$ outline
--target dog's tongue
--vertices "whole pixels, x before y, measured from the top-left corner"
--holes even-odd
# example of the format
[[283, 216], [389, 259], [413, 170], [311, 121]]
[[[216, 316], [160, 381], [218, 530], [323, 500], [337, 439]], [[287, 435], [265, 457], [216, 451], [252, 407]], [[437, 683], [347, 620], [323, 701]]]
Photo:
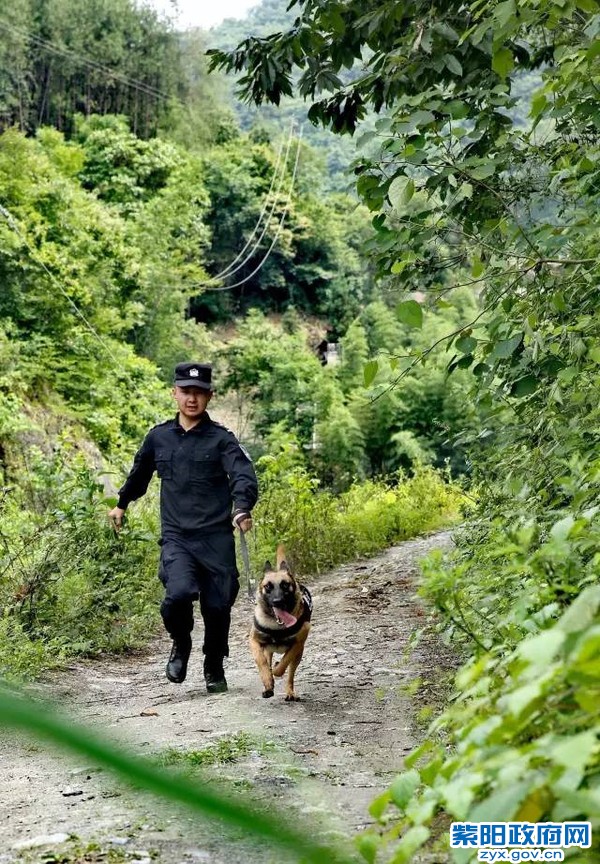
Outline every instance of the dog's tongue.
[[294, 616], [280, 608], [274, 608], [274, 612], [275, 616], [279, 623], [283, 623], [286, 627], [290, 627], [295, 624], [297, 620]]

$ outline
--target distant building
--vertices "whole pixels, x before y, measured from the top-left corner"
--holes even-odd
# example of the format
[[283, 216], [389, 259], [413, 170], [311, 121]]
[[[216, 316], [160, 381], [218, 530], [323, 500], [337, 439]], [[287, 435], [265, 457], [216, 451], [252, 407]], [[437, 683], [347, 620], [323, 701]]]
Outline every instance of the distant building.
[[339, 343], [329, 342], [325, 339], [319, 343], [316, 349], [316, 352], [322, 365], [334, 365], [338, 363], [340, 359], [340, 348]]

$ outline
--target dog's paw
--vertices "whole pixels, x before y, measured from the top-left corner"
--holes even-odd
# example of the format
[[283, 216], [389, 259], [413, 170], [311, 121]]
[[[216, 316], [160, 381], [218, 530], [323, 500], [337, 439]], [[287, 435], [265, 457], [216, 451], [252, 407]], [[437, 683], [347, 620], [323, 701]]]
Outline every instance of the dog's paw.
[[278, 662], [273, 669], [272, 674], [276, 677], [282, 677], [285, 671], [285, 666], [284, 668], [280, 668], [280, 664]]
[[301, 700], [299, 696], [298, 696], [294, 693], [288, 693], [285, 697], [285, 701], [288, 702], [300, 702]]
[[264, 690], [262, 694], [263, 698], [269, 698], [274, 696], [274, 690], [272, 689], [267, 689], [269, 690]]

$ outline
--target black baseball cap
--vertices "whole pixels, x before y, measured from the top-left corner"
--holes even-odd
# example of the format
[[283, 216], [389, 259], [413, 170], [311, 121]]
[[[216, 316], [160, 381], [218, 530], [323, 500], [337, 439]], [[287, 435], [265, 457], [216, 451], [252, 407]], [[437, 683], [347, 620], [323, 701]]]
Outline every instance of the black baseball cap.
[[180, 363], [175, 368], [174, 382], [175, 386], [185, 387], [194, 386], [204, 390], [212, 391], [212, 385], [211, 381], [212, 375], [212, 367], [210, 364], [194, 363]]

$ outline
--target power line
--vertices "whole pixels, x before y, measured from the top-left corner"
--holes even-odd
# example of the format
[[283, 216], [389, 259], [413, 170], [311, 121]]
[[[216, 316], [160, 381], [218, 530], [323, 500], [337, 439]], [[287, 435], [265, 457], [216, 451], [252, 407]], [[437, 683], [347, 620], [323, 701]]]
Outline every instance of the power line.
[[[147, 95], [176, 102], [182, 107], [189, 111], [189, 106], [176, 96], [172, 96], [150, 85], [120, 73], [94, 60], [69, 49], [63, 48], [49, 41], [0, 20], [0, 27], [14, 34], [28, 39], [48, 51], [76, 61], [130, 87], [134, 88]], [[253, 257], [269, 227], [283, 184], [293, 134], [294, 122], [292, 119], [280, 183], [271, 206], [271, 210], [259, 238], [248, 255], [235, 268], [231, 269], [245, 253], [257, 232], [265, 214], [278, 171], [278, 167], [284, 147], [282, 142], [270, 186], [262, 209], [256, 224], [244, 247], [236, 257], [224, 270], [201, 285], [207, 285], [222, 278], [230, 276], [242, 269]], [[36, 259], [34, 251], [20, 231], [10, 213], [0, 205], [0, 211], [27, 247], [32, 257], [49, 275], [74, 309], [112, 358], [116, 359], [98, 334], [46, 265]], [[250, 275], [234, 285], [205, 289], [207, 290], [230, 290], [245, 283], [261, 269], [269, 257], [281, 232], [290, 203], [298, 165], [302, 132], [301, 126], [296, 157], [287, 201], [273, 241], [259, 265]]]
[[115, 363], [119, 362], [114, 354], [63, 287], [61, 283], [49, 269], [44, 262], [38, 259], [34, 249], [20, 229], [11, 213], [5, 207], [0, 204], [0, 213], [6, 220], [9, 226], [17, 235], [26, 247], [33, 261], [43, 269], [58, 288], [61, 293], [67, 300], [75, 312], [98, 341], [107, 353]]
[[254, 256], [261, 243], [270, 224], [285, 181], [285, 173], [292, 141], [293, 129], [294, 124], [291, 123], [284, 163], [282, 169], [281, 178], [271, 205], [270, 211], [263, 227], [261, 233], [250, 252], [246, 256], [237, 266], [232, 269], [232, 267], [248, 247], [252, 238], [258, 229], [265, 213], [277, 171], [276, 167], [272, 180], [271, 185], [268, 193], [261, 213], [250, 238], [248, 242], [242, 251], [231, 264], [218, 274], [211, 278], [200, 284], [207, 285], [219, 281], [223, 278], [228, 278], [244, 267]]
[[262, 268], [268, 259], [279, 237], [290, 205], [299, 161], [302, 132], [302, 125], [298, 137], [298, 142], [296, 156], [287, 200], [275, 235], [265, 256], [253, 272], [243, 279], [232, 285], [212, 288], [207, 288], [206, 291], [220, 291], [231, 290], [244, 284], [256, 275]]
[[182, 100], [141, 81], [129, 77], [110, 68], [94, 60], [69, 49], [60, 47], [54, 43], [15, 27], [0, 19], [0, 27], [14, 34], [27, 38], [50, 52], [75, 60], [84, 65], [101, 72], [113, 79], [141, 91], [146, 95], [167, 100], [171, 99], [186, 107]]
[[[283, 140], [282, 141], [268, 192], [256, 224], [251, 234], [243, 248], [229, 265], [209, 280], [209, 282], [220, 280], [222, 277], [231, 275], [245, 265], [260, 243], [264, 234], [265, 228], [259, 238], [252, 251], [234, 270], [230, 270], [244, 254], [250, 245], [264, 217], [275, 182], [275, 180], [279, 172], [279, 166], [285, 144]], [[285, 159], [282, 169], [282, 176], [279, 188], [277, 190], [271, 212], [267, 220], [267, 227], [270, 221], [276, 201], [281, 190], [285, 174], [293, 132], [294, 122], [291, 121]]]

